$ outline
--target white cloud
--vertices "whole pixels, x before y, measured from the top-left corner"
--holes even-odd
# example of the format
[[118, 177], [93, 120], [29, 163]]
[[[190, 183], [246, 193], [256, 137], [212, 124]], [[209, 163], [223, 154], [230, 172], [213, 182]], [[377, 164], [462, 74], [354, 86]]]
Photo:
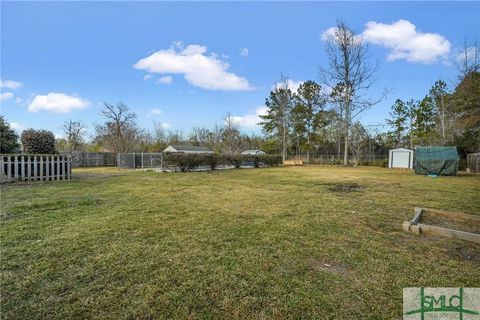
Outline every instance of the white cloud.
[[362, 34], [364, 41], [382, 46], [391, 50], [386, 59], [390, 61], [401, 60], [405, 60], [411, 62], [434, 63], [450, 54], [451, 44], [444, 36], [434, 33], [424, 33], [416, 30], [416, 26], [409, 21], [401, 19], [396, 22], [389, 24], [378, 23], [373, 21], [368, 22], [365, 29]]
[[255, 111], [255, 114], [250, 114], [243, 116], [232, 116], [233, 121], [239, 125], [240, 127], [249, 128], [254, 128], [258, 127], [258, 123], [263, 120], [260, 117], [260, 115], [265, 115], [267, 112], [267, 108], [264, 106], [260, 106], [262, 107], [258, 107]]
[[157, 116], [162, 114], [162, 113], [161, 109], [156, 108], [152, 108], [154, 109], [151, 109], [149, 113], [152, 115]]
[[16, 103], [18, 104], [22, 102], [22, 99], [19, 97], [18, 96], [15, 100], [15, 104]]
[[145, 76], [144, 74], [143, 80], [149, 80], [153, 78], [153, 75], [151, 74], [146, 74]]
[[9, 92], [2, 92], [0, 95], [0, 101], [3, 101], [9, 99], [13, 97], [13, 93]]
[[[287, 88], [291, 90], [292, 93], [296, 93], [298, 89], [300, 86], [304, 81], [296, 81], [289, 79], [287, 79]], [[271, 86], [271, 90], [274, 90], [279, 88], [283, 86], [283, 83], [278, 83], [278, 82]]]
[[173, 78], [170, 76], [164, 76], [160, 78], [157, 81], [158, 84], [171, 84], [173, 82]]
[[22, 83], [10, 80], [1, 80], [0, 78], [0, 88], [16, 89], [22, 86], [23, 85]]
[[243, 48], [241, 48], [240, 51], [240, 55], [244, 57], [248, 57], [249, 55], [249, 49], [245, 47]]
[[26, 125], [20, 123], [12, 122], [10, 124], [12, 129], [16, 130], [17, 131], [21, 131], [25, 129], [26, 129]]
[[139, 60], [134, 66], [135, 69], [144, 70], [149, 73], [168, 74], [183, 74], [185, 79], [192, 85], [205, 89], [216, 90], [226, 90], [233, 91], [252, 90], [252, 88], [246, 79], [228, 71], [230, 65], [223, 60], [219, 59], [217, 55], [213, 54], [207, 55], [207, 47], [195, 44], [189, 45], [184, 48], [182, 43], [176, 43], [168, 49], [158, 51], [146, 57]]
[[161, 123], [161, 127], [165, 129], [167, 129], [171, 127], [172, 126], [168, 123], [165, 122]]
[[336, 31], [337, 31], [337, 27], [331, 27], [326, 30], [322, 32], [321, 36], [321, 40], [326, 41], [331, 38], [335, 37]]
[[49, 93], [46, 95], [36, 95], [31, 103], [28, 107], [28, 111], [33, 112], [37, 112], [41, 110], [48, 111], [52, 113], [67, 113], [75, 109], [81, 109], [86, 108], [89, 104], [89, 102], [78, 97], [72, 96], [67, 95], [62, 93]]

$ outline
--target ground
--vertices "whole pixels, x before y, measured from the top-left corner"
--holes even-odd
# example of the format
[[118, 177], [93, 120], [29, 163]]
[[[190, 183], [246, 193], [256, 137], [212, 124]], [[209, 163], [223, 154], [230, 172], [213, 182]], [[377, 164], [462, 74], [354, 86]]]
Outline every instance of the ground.
[[290, 167], [284, 168], [230, 170], [198, 173], [171, 173], [119, 171], [115, 169], [78, 169], [72, 182], [24, 183], [1, 187], [1, 254], [2, 319], [71, 319], [78, 318], [131, 319], [288, 319], [383, 319], [400, 318], [402, 311], [402, 288], [423, 286], [480, 287], [480, 246], [459, 240], [419, 236], [401, 231], [401, 222], [412, 218], [414, 206], [418, 206], [480, 214], [480, 175], [433, 178], [415, 175], [409, 171], [367, 167], [352, 168], [334, 167]]

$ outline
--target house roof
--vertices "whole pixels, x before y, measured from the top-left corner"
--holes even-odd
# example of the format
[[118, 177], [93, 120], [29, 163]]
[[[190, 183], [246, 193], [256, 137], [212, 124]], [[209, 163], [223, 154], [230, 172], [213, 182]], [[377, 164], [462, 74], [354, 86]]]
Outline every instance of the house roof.
[[171, 145], [175, 150], [180, 151], [211, 151], [209, 148], [205, 147], [188, 145]]

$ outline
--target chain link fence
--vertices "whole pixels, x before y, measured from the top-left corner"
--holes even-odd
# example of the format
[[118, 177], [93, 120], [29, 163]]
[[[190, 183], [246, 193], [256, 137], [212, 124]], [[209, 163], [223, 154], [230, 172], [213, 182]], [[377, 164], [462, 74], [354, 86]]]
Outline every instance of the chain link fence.
[[160, 169], [162, 166], [162, 153], [145, 153], [141, 152], [139, 153], [119, 153], [117, 156], [118, 167], [122, 169]]

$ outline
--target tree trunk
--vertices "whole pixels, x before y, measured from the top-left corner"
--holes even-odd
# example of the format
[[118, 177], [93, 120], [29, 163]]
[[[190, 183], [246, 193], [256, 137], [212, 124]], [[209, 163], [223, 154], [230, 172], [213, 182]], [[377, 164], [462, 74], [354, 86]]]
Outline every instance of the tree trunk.
[[348, 164], [348, 134], [346, 134], [344, 140], [344, 165], [347, 166]]

